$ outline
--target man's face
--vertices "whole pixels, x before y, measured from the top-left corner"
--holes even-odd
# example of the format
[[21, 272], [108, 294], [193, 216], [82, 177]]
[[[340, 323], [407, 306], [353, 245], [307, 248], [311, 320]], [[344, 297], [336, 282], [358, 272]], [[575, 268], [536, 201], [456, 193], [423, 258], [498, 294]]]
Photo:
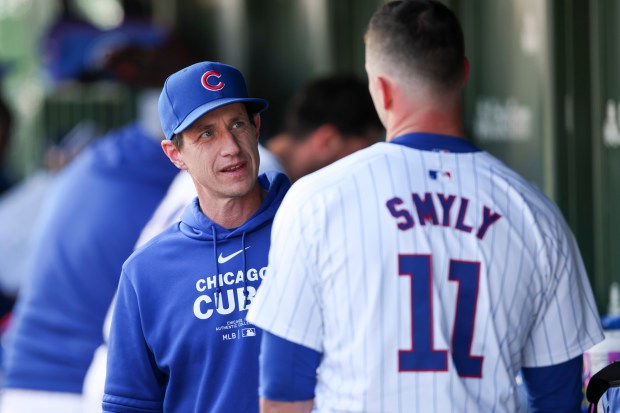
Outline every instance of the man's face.
[[197, 119], [190, 127], [183, 132], [183, 144], [177, 158], [184, 164], [182, 168], [187, 170], [205, 193], [213, 199], [224, 199], [241, 198], [248, 194], [256, 185], [259, 166], [258, 142], [260, 119], [258, 114], [254, 115], [254, 126], [250, 120], [245, 106], [241, 103], [234, 103], [214, 110]]

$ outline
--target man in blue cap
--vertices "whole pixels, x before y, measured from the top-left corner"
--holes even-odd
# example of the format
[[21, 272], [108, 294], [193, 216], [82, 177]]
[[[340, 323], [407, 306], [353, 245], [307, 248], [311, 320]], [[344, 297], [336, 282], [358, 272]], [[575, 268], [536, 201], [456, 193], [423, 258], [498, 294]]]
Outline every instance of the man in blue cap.
[[285, 175], [277, 173], [258, 175], [259, 164], [258, 143], [261, 111], [268, 107], [265, 100], [249, 97], [242, 74], [234, 67], [214, 62], [201, 62], [175, 73], [166, 80], [159, 101], [159, 114], [166, 140], [162, 142], [162, 148], [173, 164], [191, 174], [198, 196], [185, 210], [180, 222], [169, 228], [132, 254], [123, 266], [111, 328], [103, 412], [151, 412], [184, 413], [213, 412], [258, 412], [258, 358], [261, 332], [245, 321], [245, 315], [266, 272], [272, 220], [290, 184]]

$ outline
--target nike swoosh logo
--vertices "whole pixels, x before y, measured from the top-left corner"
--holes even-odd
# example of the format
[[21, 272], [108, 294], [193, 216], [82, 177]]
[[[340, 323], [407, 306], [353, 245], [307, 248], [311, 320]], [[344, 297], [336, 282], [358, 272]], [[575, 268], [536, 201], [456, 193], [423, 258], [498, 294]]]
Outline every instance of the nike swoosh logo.
[[[218, 258], [218, 262], [219, 264], [223, 264], [230, 260], [244, 251], [241, 249], [227, 256], [222, 256], [222, 254], [221, 252]], [[246, 250], [251, 247], [249, 247], [249, 246], [245, 248]]]

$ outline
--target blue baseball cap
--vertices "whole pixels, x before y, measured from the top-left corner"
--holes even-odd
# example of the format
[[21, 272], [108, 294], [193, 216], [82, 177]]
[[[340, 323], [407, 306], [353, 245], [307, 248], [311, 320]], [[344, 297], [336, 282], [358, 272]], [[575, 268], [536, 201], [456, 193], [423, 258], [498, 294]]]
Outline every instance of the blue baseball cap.
[[159, 98], [158, 109], [162, 128], [167, 139], [171, 139], [174, 135], [183, 131], [204, 114], [220, 107], [237, 102], [245, 103], [250, 113], [260, 113], [268, 107], [268, 102], [264, 99], [248, 97], [247, 89], [243, 76], [239, 70], [232, 66], [216, 62], [206, 62], [195, 63], [169, 76], [166, 80]]

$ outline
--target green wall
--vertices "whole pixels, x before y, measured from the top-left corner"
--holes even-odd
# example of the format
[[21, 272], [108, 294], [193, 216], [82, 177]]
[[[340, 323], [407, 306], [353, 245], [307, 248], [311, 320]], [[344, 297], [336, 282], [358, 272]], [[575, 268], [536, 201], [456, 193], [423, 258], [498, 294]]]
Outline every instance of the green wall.
[[593, 209], [595, 218], [593, 227], [594, 237], [594, 248], [597, 266], [594, 275], [594, 280], [597, 297], [606, 297], [611, 281], [620, 282], [620, 215], [616, 213], [620, 208], [620, 136], [618, 132], [620, 117], [620, 52], [618, 40], [620, 36], [620, 3], [613, 0], [602, 0], [591, 4], [591, 20], [590, 41], [592, 68], [592, 100], [591, 111], [592, 127], [591, 140], [593, 172], [592, 184], [594, 196]]
[[472, 0], [458, 5], [467, 41], [467, 51], [471, 61], [471, 77], [466, 93], [465, 115], [467, 131], [475, 142], [503, 160], [542, 190], [559, 205], [577, 240], [592, 283], [600, 313], [606, 312], [610, 282], [620, 280], [620, 218], [614, 213], [620, 206], [620, 122], [620, 50], [617, 46], [620, 35], [620, 3], [613, 0], [586, 2], [575, 0]]

